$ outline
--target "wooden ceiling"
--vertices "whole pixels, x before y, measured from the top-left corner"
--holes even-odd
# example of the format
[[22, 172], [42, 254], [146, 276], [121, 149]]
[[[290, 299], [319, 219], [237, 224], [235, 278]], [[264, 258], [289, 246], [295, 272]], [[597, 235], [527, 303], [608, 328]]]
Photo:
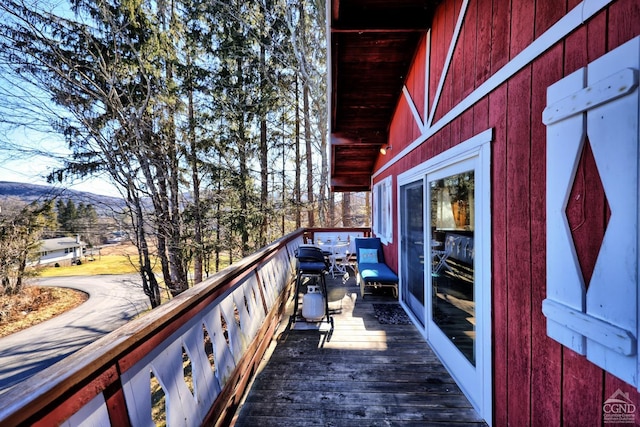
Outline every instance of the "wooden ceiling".
[[330, 74], [331, 136], [330, 141], [331, 175], [331, 189], [338, 192], [353, 191], [369, 191], [372, 172], [380, 148], [386, 143], [390, 120], [419, 40], [430, 26], [434, 10], [439, 0], [328, 0], [330, 11], [330, 46], [331, 70]]

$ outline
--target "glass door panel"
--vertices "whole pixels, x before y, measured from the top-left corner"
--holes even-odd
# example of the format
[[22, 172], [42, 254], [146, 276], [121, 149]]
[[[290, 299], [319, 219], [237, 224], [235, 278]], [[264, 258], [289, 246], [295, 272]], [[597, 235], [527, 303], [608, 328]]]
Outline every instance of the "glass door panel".
[[490, 144], [492, 132], [483, 132], [398, 176], [398, 211], [400, 240], [399, 269], [401, 284], [401, 303], [416, 321], [416, 325], [472, 404], [487, 419], [492, 419], [491, 308], [491, 215]]
[[474, 260], [474, 190], [475, 186], [474, 171], [467, 171], [434, 179], [429, 176], [429, 191], [431, 239], [431, 302], [430, 319], [448, 341], [474, 366], [476, 365], [476, 314]]
[[425, 260], [424, 239], [424, 186], [423, 181], [421, 180], [401, 187], [401, 222], [402, 226], [401, 235], [401, 261], [403, 294], [403, 299], [417, 319], [424, 325], [425, 315], [425, 297], [424, 264]]

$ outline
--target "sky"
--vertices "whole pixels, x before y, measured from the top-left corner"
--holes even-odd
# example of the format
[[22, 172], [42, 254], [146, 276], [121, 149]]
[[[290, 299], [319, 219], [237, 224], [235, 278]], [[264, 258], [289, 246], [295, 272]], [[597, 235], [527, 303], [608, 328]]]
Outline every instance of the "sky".
[[121, 197], [117, 190], [107, 179], [98, 177], [93, 178], [60, 183], [50, 184], [46, 182], [46, 176], [51, 167], [52, 163], [49, 159], [43, 158], [38, 158], [34, 156], [30, 159], [9, 161], [3, 160], [0, 164], [0, 181], [6, 181], [26, 183], [42, 185], [48, 185], [80, 191], [84, 191], [96, 194], [117, 197]]
[[[69, 152], [64, 143], [60, 138], [50, 134], [41, 136], [34, 133], [10, 132], [9, 135], [4, 134], [4, 139], [0, 139], [0, 181], [18, 182], [42, 185], [53, 185], [57, 187], [116, 197], [121, 197], [116, 187], [112, 185], [106, 177], [95, 177], [87, 179], [79, 179], [52, 184], [47, 183], [46, 176], [53, 170], [61, 166], [60, 158], [64, 158]], [[40, 155], [33, 152], [40, 152]]]
[[[37, 87], [15, 77], [9, 70], [10, 67], [1, 67], [0, 72], [0, 126], [0, 181], [20, 182], [43, 185], [47, 185], [46, 176], [53, 170], [62, 166], [61, 160], [70, 153], [62, 137], [50, 132], [38, 132], [21, 127], [15, 128], [15, 123], [23, 121], [31, 128], [44, 129], [43, 123], [47, 123], [47, 111], [55, 107], [48, 104], [48, 95], [39, 91]], [[102, 195], [121, 197], [118, 191], [105, 176], [79, 180], [53, 184], [57, 187], [89, 192]], [[39, 4], [57, 8], [58, 13], [65, 14], [61, 8], [69, 7], [66, 2], [46, 2]], [[16, 105], [16, 100], [26, 100], [23, 105]], [[42, 114], [39, 113], [38, 106], [43, 106]], [[14, 123], [10, 129], [5, 123]]]

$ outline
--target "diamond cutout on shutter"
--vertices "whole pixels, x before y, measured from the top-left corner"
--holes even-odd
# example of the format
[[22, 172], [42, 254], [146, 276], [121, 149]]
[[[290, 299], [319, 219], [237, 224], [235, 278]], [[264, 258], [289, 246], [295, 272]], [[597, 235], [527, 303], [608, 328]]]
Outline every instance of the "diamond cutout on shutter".
[[576, 251], [586, 290], [589, 285], [611, 213], [610, 209], [590, 144], [587, 138], [584, 144], [565, 211]]

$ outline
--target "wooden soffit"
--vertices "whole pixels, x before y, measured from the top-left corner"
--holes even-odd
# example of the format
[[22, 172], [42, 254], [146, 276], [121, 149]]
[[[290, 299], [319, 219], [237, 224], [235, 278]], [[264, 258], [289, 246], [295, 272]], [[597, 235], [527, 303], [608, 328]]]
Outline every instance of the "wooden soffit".
[[330, 85], [329, 89], [331, 134], [330, 145], [331, 173], [331, 189], [338, 192], [351, 191], [369, 191], [374, 165], [380, 149], [387, 141], [390, 121], [412, 59], [420, 39], [430, 26], [438, 0], [328, 0], [329, 14]]

